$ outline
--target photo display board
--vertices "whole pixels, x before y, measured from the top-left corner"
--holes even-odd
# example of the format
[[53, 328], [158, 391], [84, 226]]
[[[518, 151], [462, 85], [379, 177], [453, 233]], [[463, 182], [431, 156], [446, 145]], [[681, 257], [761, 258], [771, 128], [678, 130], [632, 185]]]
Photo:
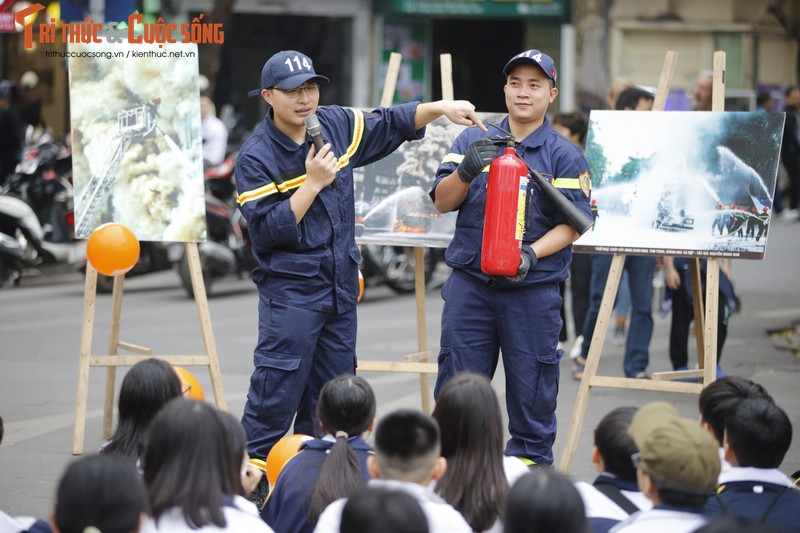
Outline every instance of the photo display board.
[[780, 159], [784, 113], [755, 112], [666, 112], [592, 111], [586, 147], [586, 157], [591, 171], [594, 226], [573, 245], [574, 252], [762, 259], [765, 252]]
[[106, 222], [115, 222], [129, 227], [141, 241], [204, 241], [206, 236], [205, 200], [200, 122], [198, 58], [196, 44], [173, 44], [157, 45], [101, 42], [88, 44], [70, 44], [68, 65], [75, 197], [75, 232], [77, 238], [87, 238], [96, 227]]
[[[456, 212], [442, 214], [437, 211], [429, 195], [438, 168], [454, 141], [464, 128], [441, 117], [428, 125], [424, 139], [404, 143], [393, 153], [379, 161], [354, 170], [356, 213], [356, 236], [358, 244], [435, 247], [446, 247], [452, 239], [455, 228]], [[488, 124], [498, 124], [505, 114], [491, 113], [478, 113], [479, 118], [489, 129], [488, 136], [496, 137], [503, 136], [501, 132]]]

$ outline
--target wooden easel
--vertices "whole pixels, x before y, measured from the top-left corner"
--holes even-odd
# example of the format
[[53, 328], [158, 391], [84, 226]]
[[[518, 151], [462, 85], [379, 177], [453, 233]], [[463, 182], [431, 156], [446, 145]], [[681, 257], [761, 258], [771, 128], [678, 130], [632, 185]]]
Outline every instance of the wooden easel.
[[[403, 361], [358, 361], [358, 371], [371, 372], [390, 372], [419, 373], [422, 411], [427, 414], [431, 414], [431, 407], [428, 374], [435, 374], [439, 371], [437, 363], [428, 363], [431, 353], [427, 348], [427, 333], [425, 299], [426, 289], [424, 257], [424, 248], [418, 246], [414, 248], [415, 268], [415, 289], [417, 318], [418, 352], [405, 356]], [[380, 103], [381, 107], [389, 107], [392, 103], [402, 56], [398, 53], [391, 53], [390, 59]], [[452, 58], [450, 54], [440, 54], [443, 99], [450, 100], [454, 99], [454, 93], [452, 81]]]
[[[116, 366], [131, 366], [146, 358], [157, 358], [176, 365], [197, 366], [208, 366], [216, 405], [221, 410], [227, 410], [216, 346], [213, 333], [197, 243], [187, 241], [185, 248], [200, 324], [201, 333], [206, 353], [199, 355], [153, 355], [152, 349], [125, 342], [119, 341], [124, 276], [116, 276], [113, 283], [111, 319], [107, 355], [92, 355], [91, 351], [94, 326], [97, 280], [98, 273], [88, 260], [87, 263], [81, 337], [75, 420], [73, 436], [73, 455], [83, 454], [89, 386], [89, 372], [91, 367], [106, 367], [106, 380], [103, 425], [103, 435], [106, 439], [111, 436], [115, 389]], [[139, 355], [118, 355], [119, 348]]]
[[[591, 387], [599, 387], [644, 390], [648, 391], [699, 394], [703, 387], [716, 379], [719, 270], [718, 259], [708, 258], [706, 269], [706, 288], [705, 311], [702, 295], [702, 281], [700, 267], [700, 258], [692, 258], [691, 263], [691, 276], [693, 295], [699, 370], [693, 370], [654, 373], [651, 380], [602, 376], [596, 375], [614, 302], [617, 293], [625, 259], [624, 254], [615, 254], [612, 260], [582, 379], [578, 391], [566, 441], [559, 468], [565, 473], [569, 473], [586, 413]], [[653, 111], [664, 111], [670, 81], [677, 58], [676, 52], [667, 51], [653, 105]], [[712, 111], [724, 111], [724, 86], [725, 52], [715, 52], [713, 59], [714, 76], [712, 96]], [[700, 383], [692, 383], [671, 381], [682, 378], [700, 378]]]

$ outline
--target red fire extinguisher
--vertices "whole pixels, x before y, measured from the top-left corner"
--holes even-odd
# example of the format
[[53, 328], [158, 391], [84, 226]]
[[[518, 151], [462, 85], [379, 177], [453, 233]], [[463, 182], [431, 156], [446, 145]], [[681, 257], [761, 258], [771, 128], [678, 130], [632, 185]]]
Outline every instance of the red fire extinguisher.
[[520, 262], [522, 240], [525, 227], [525, 207], [528, 178], [528, 167], [516, 154], [513, 146], [506, 146], [503, 155], [494, 160], [490, 166], [486, 196], [484, 225], [482, 245], [481, 268], [483, 273], [493, 276], [513, 276], [517, 274]]

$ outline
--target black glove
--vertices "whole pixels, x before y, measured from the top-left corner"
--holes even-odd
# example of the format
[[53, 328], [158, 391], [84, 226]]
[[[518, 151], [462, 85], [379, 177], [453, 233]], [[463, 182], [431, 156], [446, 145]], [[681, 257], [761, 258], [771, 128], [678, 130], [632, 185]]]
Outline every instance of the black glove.
[[497, 157], [498, 150], [493, 141], [488, 138], [480, 138], [470, 144], [464, 157], [457, 169], [459, 177], [464, 183], [469, 183], [488, 165]]
[[532, 247], [524, 244], [521, 249], [521, 253], [520, 264], [516, 276], [490, 276], [490, 284], [494, 287], [513, 287], [525, 279], [528, 273], [536, 267], [538, 259]]

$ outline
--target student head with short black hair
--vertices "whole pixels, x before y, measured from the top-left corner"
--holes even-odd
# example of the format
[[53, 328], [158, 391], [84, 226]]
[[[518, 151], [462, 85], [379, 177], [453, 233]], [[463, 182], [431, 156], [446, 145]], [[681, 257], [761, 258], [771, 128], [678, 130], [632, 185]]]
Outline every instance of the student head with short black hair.
[[540, 470], [524, 475], [514, 484], [509, 493], [505, 510], [504, 533], [583, 533], [589, 531], [584, 504], [578, 491], [567, 477], [552, 470]]
[[369, 457], [368, 463], [372, 477], [411, 482], [427, 486], [431, 479], [439, 479], [446, 470], [446, 460], [440, 456], [440, 431], [436, 420], [420, 411], [409, 409], [401, 409], [388, 414], [379, 421], [375, 434], [376, 457]]
[[428, 525], [426, 517], [419, 504], [412, 496], [401, 491], [375, 487], [365, 486], [353, 493], [347, 501], [342, 511], [340, 533], [428, 533]]
[[726, 416], [724, 445], [726, 449], [726, 457], [733, 466], [750, 467], [764, 469], [779, 468], [790, 446], [792, 438], [792, 427], [791, 422], [785, 412], [771, 401], [764, 398], [750, 398], [741, 401], [731, 413]]
[[595, 447], [593, 453], [598, 455], [594, 458], [596, 464], [601, 464], [603, 471], [628, 481], [636, 481], [636, 470], [631, 461], [631, 456], [638, 451], [635, 443], [629, 433], [630, 425], [637, 408], [628, 406], [616, 408], [608, 413], [597, 426], [594, 433], [594, 443]]
[[88, 527], [104, 533], [136, 533], [147, 516], [147, 496], [143, 482], [132, 465], [119, 456], [107, 455], [88, 455], [77, 459], [69, 464], [62, 475], [57, 487], [55, 504], [51, 519], [51, 525], [54, 533], [85, 533]]
[[760, 524], [766, 524], [784, 532], [800, 532], [800, 494], [791, 478], [782, 472], [779, 468], [791, 443], [792, 435], [792, 424], [785, 412], [768, 398], [758, 397], [741, 400], [725, 418], [724, 445], [725, 455], [732, 468], [720, 473], [717, 489], [705, 509], [707, 515], [730, 515]]
[[699, 398], [700, 424], [714, 435], [721, 447], [723, 443], [725, 420], [728, 414], [733, 411], [740, 401], [749, 398], [761, 397], [773, 401], [763, 386], [748, 379], [738, 376], [726, 376], [709, 384], [701, 391]]
[[[472, 533], [474, 530], [457, 510], [431, 489], [430, 482], [441, 479], [446, 470], [447, 462], [440, 454], [440, 433], [436, 420], [416, 410], [402, 409], [390, 413], [381, 418], [374, 433], [375, 443], [375, 454], [367, 457], [367, 468], [373, 479], [368, 482], [369, 487], [401, 491], [409, 495], [418, 502], [426, 516], [430, 533]], [[350, 501], [346, 499], [339, 499], [327, 506], [320, 516], [314, 529], [314, 533], [340, 533], [344, 506]]]

